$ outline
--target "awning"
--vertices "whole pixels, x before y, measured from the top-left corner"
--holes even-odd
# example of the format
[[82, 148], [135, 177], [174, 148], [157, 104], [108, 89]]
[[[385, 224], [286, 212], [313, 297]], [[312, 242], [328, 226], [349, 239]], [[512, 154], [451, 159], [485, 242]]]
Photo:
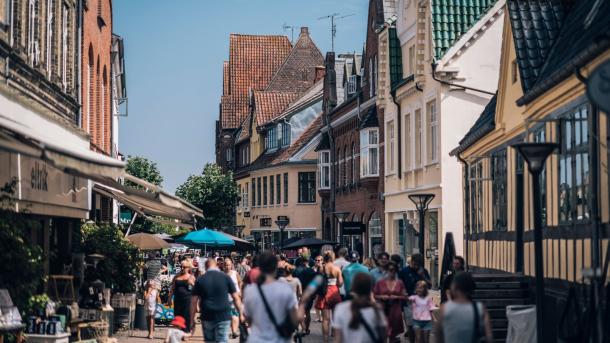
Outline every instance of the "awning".
[[92, 176], [116, 178], [123, 176], [125, 163], [121, 161], [90, 150], [90, 144], [86, 135], [77, 132], [77, 128], [71, 128], [56, 121], [39, 114], [0, 94], [0, 149], [11, 152], [23, 154], [31, 157], [43, 160], [59, 170], [80, 176], [88, 177]]

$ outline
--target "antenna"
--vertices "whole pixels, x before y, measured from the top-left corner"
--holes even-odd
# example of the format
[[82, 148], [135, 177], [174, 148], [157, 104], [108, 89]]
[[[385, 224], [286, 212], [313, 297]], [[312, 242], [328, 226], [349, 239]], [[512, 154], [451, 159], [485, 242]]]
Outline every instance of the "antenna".
[[294, 32], [295, 26], [288, 25], [287, 23], [284, 23], [282, 27], [284, 34], [287, 30], [291, 30], [291, 43], [294, 43]]
[[335, 21], [341, 19], [355, 15], [356, 14], [351, 14], [340, 16], [340, 14], [338, 13], [332, 13], [332, 14], [324, 16], [318, 18], [318, 20], [329, 19], [331, 20], [331, 51], [335, 52], [334, 51], [334, 40], [336, 36], [336, 26]]

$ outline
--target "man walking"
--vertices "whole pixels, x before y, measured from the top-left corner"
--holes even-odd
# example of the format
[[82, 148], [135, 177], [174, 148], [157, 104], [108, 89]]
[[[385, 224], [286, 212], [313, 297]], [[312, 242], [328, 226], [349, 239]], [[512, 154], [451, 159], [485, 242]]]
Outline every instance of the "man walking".
[[229, 337], [231, 318], [231, 305], [229, 301], [229, 295], [233, 298], [234, 304], [240, 313], [240, 317], [243, 312], [241, 300], [233, 282], [228, 275], [218, 269], [216, 259], [211, 258], [206, 261], [206, 273], [197, 279], [192, 294], [191, 313], [193, 319], [199, 301], [200, 306], [204, 337], [205, 342], [227, 343]]
[[[339, 249], [337, 253], [338, 257], [333, 263], [336, 266], [341, 270], [348, 265], [351, 263], [347, 261], [346, 258], [348, 252], [347, 248], [343, 247]], [[340, 287], [340, 294], [343, 300], [346, 298], [347, 293], [344, 286]]]
[[[310, 284], [317, 274], [315, 270], [309, 266], [309, 258], [304, 256], [303, 256], [296, 260], [299, 265], [298, 265], [294, 272], [294, 276], [299, 279], [303, 289], [306, 289], [309, 284]], [[310, 297], [305, 304], [305, 315], [302, 323], [303, 333], [304, 335], [308, 335], [310, 332], [309, 328], [311, 321], [311, 310], [315, 297]]]
[[377, 258], [376, 263], [377, 266], [370, 271], [370, 275], [373, 277], [374, 283], [376, 283], [380, 280], [385, 277], [386, 270], [387, 264], [388, 266], [390, 256], [387, 252], [383, 252], [379, 254], [378, 254]]
[[351, 298], [350, 293], [351, 291], [352, 281], [355, 275], [359, 273], [364, 273], [369, 274], [368, 268], [363, 265], [359, 263], [360, 256], [358, 251], [352, 251], [349, 257], [351, 262], [351, 263], [344, 267], [342, 271], [346, 296], [346, 300]]
[[448, 293], [455, 274], [460, 271], [464, 271], [465, 262], [463, 257], [459, 256], [454, 256], [452, 263], [452, 269], [449, 274], [445, 276], [442, 283], [441, 298], [441, 303], [445, 303], [448, 299]]

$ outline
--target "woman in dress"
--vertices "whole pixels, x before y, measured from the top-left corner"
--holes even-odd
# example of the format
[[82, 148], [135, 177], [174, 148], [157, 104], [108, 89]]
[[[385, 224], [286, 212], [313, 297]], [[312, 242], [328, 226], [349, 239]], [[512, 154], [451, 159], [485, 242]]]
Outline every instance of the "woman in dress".
[[326, 276], [327, 282], [326, 292], [322, 295], [318, 295], [315, 305], [316, 308], [322, 311], [322, 322], [323, 342], [327, 343], [329, 338], [330, 328], [330, 321], [332, 316], [332, 312], [335, 306], [342, 301], [339, 291], [339, 289], [343, 284], [342, 274], [340, 268], [334, 265], [334, 254], [331, 252], [327, 252], [324, 256], [324, 265], [320, 268], [320, 273]]
[[181, 267], [180, 274], [176, 275], [173, 280], [168, 297], [170, 304], [173, 300], [174, 310], [174, 316], [181, 316], [185, 319], [186, 325], [184, 331], [189, 333], [193, 327], [192, 324], [192, 319], [190, 315], [191, 297], [193, 287], [195, 283], [195, 277], [191, 273], [192, 266], [189, 260], [183, 260], [181, 263]]
[[398, 266], [393, 262], [389, 262], [386, 271], [386, 277], [378, 281], [374, 289], [375, 299], [384, 305], [384, 311], [389, 323], [387, 336], [388, 336], [390, 342], [394, 342], [400, 334], [404, 332], [404, 324], [402, 316], [402, 303], [407, 300], [406, 288], [401, 280], [397, 278]]
[[[236, 270], [235, 270], [233, 261], [230, 257], [226, 257], [223, 264], [219, 263], [219, 267], [223, 267], [220, 269], [223, 270], [232, 281], [237, 291], [237, 293], [241, 293], [242, 286], [242, 282]], [[238, 337], [239, 329], [239, 313], [234, 304], [233, 303], [233, 299], [229, 294], [229, 300], [231, 303], [231, 338], [235, 339]]]

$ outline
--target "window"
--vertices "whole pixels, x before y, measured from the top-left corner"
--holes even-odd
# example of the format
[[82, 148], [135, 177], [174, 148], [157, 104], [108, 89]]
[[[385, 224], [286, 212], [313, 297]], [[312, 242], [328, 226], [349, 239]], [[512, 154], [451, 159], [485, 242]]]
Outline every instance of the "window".
[[344, 151], [345, 161], [345, 185], [347, 185], [351, 183], [352, 177], [351, 173], [352, 171], [352, 163], [353, 163], [351, 154], [348, 148], [348, 146], [345, 146]]
[[492, 214], [493, 222], [493, 230], [507, 230], [507, 149], [505, 148], [491, 154], [491, 165], [492, 187], [492, 206], [493, 210]]
[[315, 178], [316, 172], [299, 172], [298, 175], [299, 188], [298, 189], [298, 195], [299, 203], [315, 203], [316, 199], [315, 194], [315, 187], [316, 183]]
[[348, 176], [348, 162], [347, 164], [348, 158], [348, 150], [346, 145], [343, 150], [343, 172], [341, 181], [344, 186], [348, 185], [347, 184]]
[[273, 205], [274, 203], [274, 176], [272, 175], [270, 176], [269, 177], [269, 199], [269, 205]]
[[247, 208], [249, 203], [248, 198], [249, 192], [248, 194], [249, 187], [249, 183], [247, 182], [246, 181], [245, 186], [243, 189], [242, 198], [242, 206], [243, 208]]
[[267, 183], [268, 179], [266, 175], [264, 178], [263, 176], [263, 205], [266, 206], [267, 206], [268, 202], [268, 185]]
[[405, 140], [404, 144], [405, 158], [405, 163], [406, 167], [405, 170], [410, 170], [412, 166], [412, 139], [411, 120], [411, 116], [409, 113], [405, 115]]
[[353, 184], [356, 184], [357, 182], [357, 172], [356, 153], [356, 148], [355, 143], [352, 142], [351, 150], [352, 160], [352, 180]]
[[421, 110], [417, 109], [415, 112], [415, 130], [414, 134], [415, 134], [414, 138], [415, 142], [415, 166], [418, 167], [422, 165], [422, 140], [423, 136], [422, 131], [422, 125]]
[[263, 227], [271, 227], [272, 225], [272, 218], [268, 217], [264, 217], [266, 218], [260, 218], [260, 226]]
[[87, 133], [92, 134], [94, 126], [93, 101], [93, 83], [94, 85], [93, 62], [92, 49], [90, 45], [89, 50], [89, 63], [87, 66], [88, 82], [86, 82], [87, 104], [87, 123], [85, 124], [87, 128]]
[[408, 48], [408, 57], [409, 55], [408, 62], [408, 75], [405, 76], [408, 76], [413, 75], [415, 72], [415, 46], [413, 45]]
[[254, 207], [256, 206], [256, 182], [255, 178], [253, 178], [251, 179], [252, 195], [251, 202], [251, 206]]
[[30, 64], [34, 65], [38, 63], [39, 55], [39, 44], [38, 40], [39, 34], [39, 26], [38, 22], [39, 20], [38, 16], [39, 2], [38, 0], [29, 0], [28, 5], [28, 30], [27, 51]]
[[55, 0], [47, 0], [46, 40], [46, 54], [45, 58], [47, 75], [50, 79], [52, 68], [52, 56], [54, 47], [53, 40], [54, 40], [53, 33], [54, 35], [55, 15], [54, 11], [56, 6], [54, 6]]
[[344, 180], [343, 176], [344, 170], [344, 161], [343, 157], [341, 153], [341, 149], [339, 149], [337, 154], [338, 160], [338, 180], [337, 184], [339, 187], [343, 186], [343, 182]]
[[391, 172], [395, 171], [395, 137], [394, 126], [394, 122], [393, 120], [389, 122], [388, 122], [387, 126], [388, 144], [389, 142], [388, 152], [388, 156], [387, 158], [389, 163], [388, 166], [388, 171]]
[[62, 7], [62, 46], [62, 58], [61, 71], [62, 83], [64, 91], [67, 89], [67, 84], [68, 62], [68, 32], [69, 14], [68, 5], [64, 3]]
[[275, 150], [278, 146], [279, 140], [278, 142], [277, 131], [277, 127], [273, 127], [268, 130], [267, 135], [265, 139], [265, 145], [266, 149], [271, 150]]
[[[278, 174], [276, 176], [276, 203], [278, 206], [281, 202], [281, 176], [282, 175]], [[286, 190], [283, 191], [286, 192]]]
[[247, 145], [243, 145], [240, 149], [241, 162], [241, 166], [245, 166], [245, 165], [249, 164], [249, 145], [245, 144]]
[[232, 161], [232, 150], [231, 148], [227, 148], [225, 151], [226, 157], [226, 161], [228, 162]]
[[368, 128], [360, 131], [361, 151], [360, 155], [361, 165], [361, 177], [365, 177], [378, 176], [379, 167], [378, 144], [378, 128]]
[[261, 196], [262, 191], [261, 184], [261, 177], [258, 177], [257, 180], [257, 191], [258, 189], [257, 198], [257, 206], [261, 206], [261, 202], [262, 194]]
[[470, 187], [470, 211], [471, 233], [482, 232], [482, 223], [483, 201], [483, 172], [482, 161], [478, 161], [470, 165], [469, 177]]
[[583, 104], [571, 110], [561, 118], [560, 125], [558, 132], [559, 137], [558, 140], [561, 144], [561, 149], [559, 157], [559, 219], [561, 224], [567, 224], [589, 220], [588, 186], [589, 182], [589, 162], [588, 143], [589, 139], [588, 132], [588, 112], [589, 108], [587, 104]]
[[356, 93], [357, 83], [357, 75], [351, 75], [348, 77], [347, 88], [347, 94], [350, 95], [354, 94]]
[[284, 173], [283, 175], [284, 191], [284, 204], [287, 204], [288, 202], [288, 173]]
[[427, 104], [428, 129], [427, 152], [428, 162], [432, 163], [437, 162], [438, 156], [438, 121], [436, 105], [436, 101], [434, 100]]
[[319, 189], [330, 189], [330, 151], [324, 150], [319, 152], [319, 166], [320, 182]]
[[278, 139], [280, 142], [280, 146], [283, 147], [290, 145], [291, 141], [291, 127], [289, 123], [278, 124], [278, 130], [279, 132], [281, 126], [281, 132]]

